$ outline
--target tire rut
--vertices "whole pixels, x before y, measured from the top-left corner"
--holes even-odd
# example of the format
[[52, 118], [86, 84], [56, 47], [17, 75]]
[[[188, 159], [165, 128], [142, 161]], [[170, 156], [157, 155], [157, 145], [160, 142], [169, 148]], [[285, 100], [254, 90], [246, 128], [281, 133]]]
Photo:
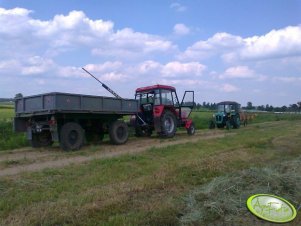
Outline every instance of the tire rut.
[[[195, 136], [189, 136], [180, 133], [176, 135], [176, 139], [160, 139], [156, 137], [147, 138], [131, 139], [124, 145], [119, 145], [103, 144], [97, 147], [96, 153], [89, 153], [89, 147], [82, 148], [86, 156], [78, 155], [66, 156], [65, 153], [54, 148], [48, 148], [42, 151], [33, 151], [33, 149], [27, 149], [15, 150], [0, 155], [0, 163], [6, 161], [17, 161], [25, 158], [29, 160], [23, 164], [14, 164], [0, 170], [0, 177], [17, 175], [26, 172], [34, 172], [49, 168], [60, 168], [75, 164], [80, 164], [97, 159], [111, 158], [128, 154], [134, 154], [146, 151], [152, 148], [159, 148], [191, 142], [193, 143], [202, 140], [212, 139], [225, 137], [227, 135], [233, 135], [236, 133], [227, 133], [215, 130], [195, 134]], [[50, 150], [54, 149], [54, 153]]]

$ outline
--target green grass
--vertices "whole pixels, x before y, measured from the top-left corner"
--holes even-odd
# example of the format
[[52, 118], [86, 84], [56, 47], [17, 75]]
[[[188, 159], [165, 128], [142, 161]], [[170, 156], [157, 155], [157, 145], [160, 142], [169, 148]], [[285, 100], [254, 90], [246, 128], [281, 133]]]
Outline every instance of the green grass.
[[0, 151], [3, 150], [13, 149], [21, 147], [28, 146], [28, 143], [25, 137], [25, 134], [21, 133], [13, 133], [13, 128], [14, 106], [12, 105], [5, 105], [1, 104], [0, 107]]
[[[204, 197], [197, 199], [198, 203], [195, 207], [188, 208], [187, 197], [191, 194], [195, 194], [196, 189], [203, 189], [215, 180], [225, 178], [233, 178], [228, 181], [238, 181], [234, 176], [253, 168], [258, 169], [258, 172], [265, 172], [259, 169], [271, 168], [277, 173], [285, 169], [275, 167], [286, 161], [285, 167], [297, 175], [301, 175], [300, 168], [296, 168], [297, 164], [288, 164], [295, 159], [300, 158], [301, 140], [301, 125], [292, 121], [280, 121], [268, 123], [261, 123], [241, 129], [234, 135], [223, 138], [206, 140], [162, 148], [152, 148], [146, 152], [134, 155], [130, 155], [103, 160], [97, 160], [81, 165], [74, 165], [61, 169], [50, 169], [35, 173], [27, 173], [17, 177], [0, 178], [0, 225], [180, 225], [185, 218], [187, 225], [222, 225], [228, 214], [221, 215], [214, 212], [209, 212], [205, 220], [193, 218], [198, 222], [187, 221], [191, 208], [197, 209], [205, 204]], [[244, 215], [239, 218], [242, 222], [235, 222], [235, 225], [254, 225], [254, 222], [264, 223], [251, 215], [242, 204]], [[252, 177], [245, 177], [239, 181], [256, 186], [260, 181], [251, 181]], [[291, 190], [280, 189], [282, 197], [291, 197]], [[245, 224], [244, 219], [255, 219], [249, 224]], [[297, 225], [301, 223], [301, 219], [299, 215], [295, 221]], [[293, 197], [301, 197], [299, 190]], [[214, 193], [210, 198], [219, 197]]]
[[215, 113], [211, 111], [199, 111], [197, 112], [192, 112], [191, 117], [193, 121], [194, 122], [197, 129], [208, 129], [209, 125], [209, 121], [212, 119], [212, 115]]
[[291, 120], [300, 120], [301, 118], [301, 114], [294, 114], [286, 113], [282, 114], [268, 113], [256, 113], [256, 117], [255, 118], [251, 123], [256, 123], [267, 122], [274, 121]]
[[[20, 147], [28, 146], [28, 142], [27, 142], [24, 134], [14, 133], [12, 129], [13, 128], [13, 124], [12, 120], [14, 116], [14, 106], [10, 104], [1, 104], [0, 107], [0, 151], [5, 150], [14, 149]], [[301, 119], [301, 115], [295, 114], [283, 114], [265, 113], [261, 113], [256, 116], [254, 120], [249, 123], [257, 123], [273, 121], [288, 120], [297, 120]], [[212, 118], [212, 114], [215, 112], [209, 111], [199, 111], [195, 112], [192, 112], [191, 117], [193, 120], [198, 131], [199, 130], [208, 129], [209, 122]]]
[[14, 109], [12, 108], [2, 108], [1, 104], [0, 106], [0, 120], [11, 120], [14, 116]]

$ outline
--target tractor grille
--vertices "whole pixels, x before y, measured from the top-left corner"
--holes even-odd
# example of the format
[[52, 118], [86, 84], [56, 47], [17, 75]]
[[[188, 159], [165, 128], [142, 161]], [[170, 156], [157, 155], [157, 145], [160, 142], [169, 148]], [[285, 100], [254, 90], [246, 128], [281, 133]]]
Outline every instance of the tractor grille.
[[216, 120], [217, 122], [221, 122], [222, 120], [222, 116], [220, 115], [216, 115]]

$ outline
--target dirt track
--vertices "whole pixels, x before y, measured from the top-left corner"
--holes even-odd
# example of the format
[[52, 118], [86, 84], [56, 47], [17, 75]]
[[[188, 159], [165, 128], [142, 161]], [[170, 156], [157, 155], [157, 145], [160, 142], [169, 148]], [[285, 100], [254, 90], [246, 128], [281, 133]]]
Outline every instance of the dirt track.
[[81, 151], [68, 153], [64, 152], [57, 147], [39, 149], [25, 148], [0, 153], [0, 177], [16, 175], [25, 172], [30, 172], [42, 170], [48, 168], [58, 168], [74, 164], [78, 164], [97, 159], [109, 158], [126, 154], [132, 154], [142, 152], [154, 147], [164, 147], [172, 145], [181, 144], [188, 142], [195, 142], [208, 139], [220, 138], [234, 133], [225, 133], [225, 131], [215, 130], [197, 133], [193, 136], [187, 136], [187, 134], [178, 134], [172, 139], [161, 139], [157, 137], [145, 138], [141, 138], [137, 139], [135, 138], [130, 139], [125, 145], [116, 146], [106, 142], [97, 146], [86, 146]]

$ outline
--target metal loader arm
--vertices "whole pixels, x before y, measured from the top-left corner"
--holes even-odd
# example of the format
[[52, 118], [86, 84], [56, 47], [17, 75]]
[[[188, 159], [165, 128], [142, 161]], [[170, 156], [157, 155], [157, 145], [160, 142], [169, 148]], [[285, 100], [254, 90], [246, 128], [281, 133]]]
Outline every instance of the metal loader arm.
[[88, 71], [84, 68], [82, 68], [82, 69], [96, 80], [100, 83], [101, 83], [102, 87], [109, 91], [109, 92], [117, 98], [122, 99], [120, 96], [106, 85], [103, 83]]
[[[102, 87], [109, 91], [112, 94], [117, 98], [122, 99], [124, 98], [121, 97], [115, 92], [106, 85], [103, 83], [88, 71], [84, 68], [82, 68], [82, 69], [96, 80], [100, 83], [101, 83]], [[140, 119], [143, 124], [143, 125], [147, 125], [147, 124], [138, 114], [137, 112], [136, 115], [139, 119]]]

